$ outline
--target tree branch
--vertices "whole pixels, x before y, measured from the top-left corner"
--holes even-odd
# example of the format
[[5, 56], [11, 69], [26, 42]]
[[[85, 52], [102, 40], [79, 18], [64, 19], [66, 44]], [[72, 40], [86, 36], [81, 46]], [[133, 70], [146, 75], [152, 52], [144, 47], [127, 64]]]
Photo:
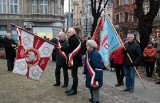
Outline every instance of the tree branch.
[[100, 15], [101, 14], [103, 10], [106, 6], [107, 5], [109, 0], [107, 0], [104, 5], [102, 10], [100, 11]]
[[100, 13], [101, 5], [103, 0], [100, 0], [97, 11], [97, 13]]

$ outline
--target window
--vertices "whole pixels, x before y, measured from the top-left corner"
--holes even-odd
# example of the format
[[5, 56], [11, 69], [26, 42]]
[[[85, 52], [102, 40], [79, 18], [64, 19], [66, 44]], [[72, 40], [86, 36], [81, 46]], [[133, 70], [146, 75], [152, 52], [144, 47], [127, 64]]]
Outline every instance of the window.
[[92, 23], [92, 18], [90, 18], [90, 26]]
[[0, 13], [6, 13], [6, 0], [0, 0]]
[[116, 24], [120, 23], [119, 22], [119, 14], [117, 14], [116, 17]]
[[10, 0], [10, 13], [13, 14], [17, 14], [18, 12], [18, 0]]
[[127, 5], [128, 5], [129, 0], [124, 0], [124, 4]]
[[80, 26], [81, 24], [81, 18], [79, 19], [80, 21]]
[[32, 14], [35, 14], [36, 13], [35, 9], [36, 11], [35, 7], [36, 9], [35, 5], [35, 3], [36, 5], [35, 0], [32, 0]]
[[125, 12], [124, 16], [125, 15], [124, 19], [126, 23], [127, 21], [128, 23], [128, 12]]
[[47, 14], [48, 12], [48, 0], [41, 0], [41, 13], [43, 14]]
[[119, 5], [119, 0], [116, 0], [116, 7], [120, 6]]
[[138, 20], [136, 16], [134, 14], [133, 19], [134, 20], [132, 21], [137, 22], [137, 20]]

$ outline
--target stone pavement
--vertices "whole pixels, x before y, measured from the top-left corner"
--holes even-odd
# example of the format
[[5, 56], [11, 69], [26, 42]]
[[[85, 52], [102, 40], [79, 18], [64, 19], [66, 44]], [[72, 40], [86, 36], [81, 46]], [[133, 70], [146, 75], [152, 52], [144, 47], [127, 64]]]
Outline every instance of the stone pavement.
[[[43, 73], [41, 80], [38, 82], [28, 79], [24, 76], [18, 75], [7, 71], [6, 62], [6, 60], [4, 60], [0, 59], [0, 103], [89, 103], [88, 99], [90, 96], [89, 91], [85, 86], [85, 77], [82, 73], [82, 68], [79, 69], [79, 81], [78, 94], [74, 96], [68, 96], [63, 92], [68, 88], [54, 87], [52, 86], [55, 81], [54, 74], [55, 67], [55, 63], [54, 63], [50, 61], [49, 62], [46, 69]], [[139, 81], [140, 80], [136, 80], [135, 93], [133, 94], [123, 92], [122, 89], [124, 89], [124, 86], [116, 88], [114, 86], [116, 82], [115, 72], [111, 72], [105, 69], [104, 74], [104, 85], [101, 89], [100, 94], [100, 103], [159, 103], [160, 99], [159, 100], [160, 94], [160, 87], [159, 85], [155, 85], [154, 82], [148, 81], [145, 80], [145, 83], [149, 89], [145, 90], [144, 89]], [[72, 79], [70, 74], [69, 73], [70, 80], [68, 89], [70, 87], [72, 83]], [[63, 78], [61, 78], [61, 82], [63, 82]]]

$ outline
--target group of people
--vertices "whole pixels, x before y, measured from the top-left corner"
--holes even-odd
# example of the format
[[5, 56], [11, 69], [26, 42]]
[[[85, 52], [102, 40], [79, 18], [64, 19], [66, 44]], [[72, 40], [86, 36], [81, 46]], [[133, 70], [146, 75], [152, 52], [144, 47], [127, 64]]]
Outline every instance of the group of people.
[[[154, 68], [156, 67], [156, 71], [158, 75], [159, 78], [160, 76], [160, 45], [157, 44], [159, 43], [154, 43], [150, 41], [150, 43], [149, 41], [146, 47], [143, 52], [143, 55], [145, 60], [146, 74], [147, 77], [152, 77]], [[160, 84], [160, 80], [156, 82], [156, 84]]]
[[[83, 42], [76, 36], [75, 31], [73, 28], [69, 28], [67, 34], [68, 40], [66, 40], [66, 36], [64, 32], [60, 32], [58, 35], [58, 41], [56, 44], [58, 45], [56, 49], [56, 65], [55, 76], [56, 80], [55, 84], [52, 85], [55, 86], [60, 86], [61, 82], [60, 76], [61, 70], [61, 68], [63, 68], [64, 82], [65, 83], [61, 86], [64, 87], [68, 87], [69, 78], [68, 75], [68, 70], [71, 70], [72, 79], [73, 79], [71, 88], [65, 91], [65, 92], [68, 96], [75, 95], [77, 94], [78, 82], [78, 67], [80, 67], [84, 64], [84, 69], [83, 74], [87, 75], [86, 76], [86, 88], [87, 86], [90, 90], [91, 97], [89, 100], [94, 103], [98, 103], [99, 101], [99, 88], [102, 86], [103, 82], [103, 75], [102, 60], [101, 56], [97, 50], [96, 51], [97, 46], [96, 42], [93, 40], [87, 40], [87, 37], [85, 37]], [[83, 64], [82, 61], [82, 55], [85, 55], [84, 63]]]
[[[55, 55], [54, 53], [55, 58], [52, 59], [57, 62], [56, 63], [55, 76], [56, 82], [52, 85], [55, 86], [59, 86], [61, 85], [61, 81], [60, 77], [61, 73], [61, 69], [62, 67], [63, 71], [64, 82], [62, 86], [63, 88], [68, 87], [69, 79], [68, 70], [71, 70], [71, 74], [72, 78], [73, 79], [71, 88], [65, 91], [65, 92], [68, 96], [75, 95], [77, 94], [78, 82], [78, 67], [79, 67], [83, 66], [84, 68], [83, 72], [86, 76], [86, 87], [89, 88], [90, 92], [91, 98], [89, 98], [89, 101], [93, 103], [99, 103], [99, 89], [102, 87], [103, 83], [103, 68], [104, 68], [101, 55], [99, 53], [96, 49], [98, 47], [96, 42], [91, 39], [89, 41], [87, 36], [85, 36], [83, 41], [82, 41], [77, 37], [74, 29], [73, 28], [69, 28], [67, 34], [68, 39], [67, 37], [66, 39], [66, 34], [63, 32], [59, 32], [58, 37], [58, 39], [55, 38], [50, 41], [58, 46], [56, 48], [54, 51]], [[159, 76], [160, 78], [160, 46], [154, 47], [153, 43], [149, 42], [143, 52], [142, 52], [138, 43], [134, 39], [134, 34], [129, 33], [128, 35], [127, 33], [127, 39], [124, 43], [124, 46], [119, 48], [110, 55], [110, 60], [114, 65], [114, 67], [116, 71], [117, 83], [115, 86], [120, 86], [125, 84], [126, 88], [122, 91], [133, 93], [134, 92], [135, 76], [135, 69], [138, 65], [140, 60], [144, 57], [146, 65], [146, 76], [148, 77], [152, 77], [153, 72], [155, 63], [156, 61], [158, 77]], [[17, 43], [12, 39], [11, 40], [11, 35], [9, 32], [4, 39], [0, 38], [0, 42], [3, 43], [6, 53], [8, 71], [12, 71], [14, 66], [14, 60], [16, 56], [16, 52], [15, 48], [17, 47]], [[126, 78], [125, 83], [123, 82], [124, 77]], [[156, 84], [160, 84], [159, 80]], [[84, 62], [82, 62], [82, 57], [83, 59]]]
[[[122, 91], [128, 91], [131, 93], [135, 92], [134, 91], [135, 74], [135, 70], [139, 63], [142, 58], [143, 57], [144, 57], [146, 72], [146, 76], [148, 77], [152, 77], [153, 71], [155, 67], [155, 61], [157, 66], [156, 70], [158, 74], [159, 78], [160, 76], [160, 46], [150, 41], [148, 42], [146, 47], [143, 52], [141, 50], [139, 44], [135, 39], [134, 34], [129, 33], [127, 36], [127, 38], [124, 42], [124, 47], [119, 48], [110, 55], [110, 60], [115, 69], [116, 73], [117, 81], [116, 87], [119, 86], [124, 85], [124, 81], [123, 80], [125, 75], [126, 82], [125, 80], [125, 82], [126, 88]], [[160, 79], [159, 81], [155, 83], [158, 84], [160, 84]]]
[[130, 91], [128, 92], [133, 93], [134, 91], [135, 76], [135, 72], [134, 67], [138, 66], [139, 61], [141, 60], [142, 56], [141, 50], [139, 45], [134, 39], [134, 34], [130, 33], [128, 34], [127, 35], [127, 39], [128, 40], [124, 41], [124, 47], [121, 47], [119, 48], [110, 55], [110, 62], [111, 60], [113, 64], [116, 72], [117, 82], [116, 87], [119, 86], [124, 85], [124, 80], [123, 82], [124, 75], [126, 79], [125, 84], [126, 88], [122, 91]]

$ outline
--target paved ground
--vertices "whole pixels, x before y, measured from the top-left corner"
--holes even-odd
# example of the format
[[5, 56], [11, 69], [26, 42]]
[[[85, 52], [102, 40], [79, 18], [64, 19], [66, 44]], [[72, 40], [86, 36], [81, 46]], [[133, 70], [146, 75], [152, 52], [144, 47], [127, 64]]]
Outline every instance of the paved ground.
[[[80, 74], [82, 73], [82, 69], [83, 68], [79, 69], [79, 81], [78, 94], [74, 96], [68, 96], [63, 92], [68, 88], [54, 87], [52, 86], [55, 79], [54, 77], [55, 63], [49, 61], [48, 65], [42, 76], [40, 82], [36, 82], [32, 80], [28, 79], [24, 76], [18, 75], [7, 71], [6, 64], [6, 60], [4, 60], [0, 59], [0, 103], [89, 103], [88, 98], [90, 97], [88, 89], [84, 87], [85, 80], [84, 75]], [[138, 79], [136, 79], [135, 94], [125, 93], [121, 90], [125, 88], [124, 86], [117, 88], [114, 87], [114, 86], [116, 82], [115, 76], [115, 72], [111, 72], [105, 69], [104, 74], [104, 85], [101, 89], [100, 94], [100, 99], [101, 103], [159, 103], [160, 99], [160, 85], [155, 85], [153, 81], [149, 81], [146, 79], [144, 79], [144, 82], [148, 89], [146, 91], [141, 84]], [[71, 75], [68, 89], [72, 83], [71, 82]]]

